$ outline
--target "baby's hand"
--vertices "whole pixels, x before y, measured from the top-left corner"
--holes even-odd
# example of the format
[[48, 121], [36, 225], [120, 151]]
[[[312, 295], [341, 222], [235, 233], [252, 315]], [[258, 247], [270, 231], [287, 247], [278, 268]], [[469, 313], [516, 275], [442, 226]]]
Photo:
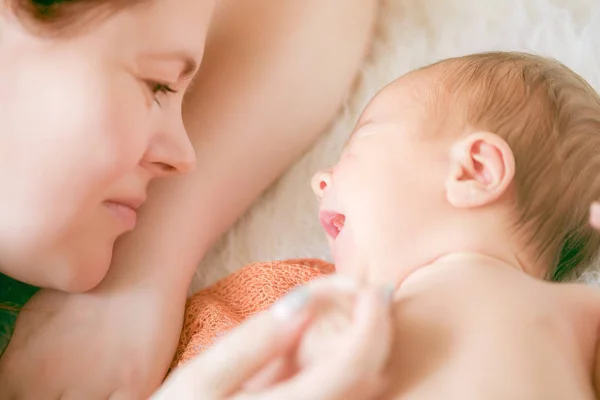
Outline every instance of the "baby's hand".
[[[351, 336], [350, 331], [354, 326], [357, 299], [362, 289], [358, 283], [348, 279], [344, 285], [332, 288], [328, 278], [312, 281], [309, 285], [313, 290], [336, 294], [322, 297], [316, 307], [315, 316], [302, 338], [296, 354], [296, 365], [301, 369], [311, 365], [317, 360], [325, 358], [347, 346], [346, 339]], [[390, 287], [384, 294], [391, 299], [394, 288]]]
[[[363, 287], [353, 280], [336, 274], [312, 281], [299, 290], [310, 290], [314, 299], [311, 305], [311, 319], [302, 336], [295, 346], [294, 351], [273, 361], [266, 366], [244, 385], [244, 389], [253, 393], [283, 382], [298, 374], [315, 373], [334, 360], [338, 367], [343, 366], [344, 373], [349, 377], [360, 373], [362, 389], [355, 387], [354, 395], [361, 398], [360, 393], [370, 387], [384, 388], [382, 381], [383, 370], [378, 369], [373, 377], [364, 375], [364, 365], [353, 365], [355, 356], [359, 354], [358, 349], [364, 345], [364, 341], [376, 336], [378, 344], [373, 347], [370, 356], [387, 358], [390, 354], [377, 354], [377, 346], [385, 343], [384, 350], [389, 351], [392, 343], [392, 329], [385, 329], [374, 332], [363, 331], [362, 321], [370, 321], [375, 324], [376, 315], [367, 309], [365, 299], [373, 296], [373, 291]], [[390, 312], [393, 289], [389, 288], [381, 291], [382, 301], [386, 308], [386, 312]], [[328, 370], [320, 373], [327, 374]]]
[[353, 315], [352, 315], [358, 291], [340, 293], [338, 296], [325, 298], [321, 303], [317, 305], [315, 316], [310, 326], [305, 333], [298, 349], [296, 362], [301, 369], [311, 365], [319, 359], [328, 358], [329, 354], [335, 353], [343, 344], [344, 337], [348, 337], [348, 330], [352, 328]]

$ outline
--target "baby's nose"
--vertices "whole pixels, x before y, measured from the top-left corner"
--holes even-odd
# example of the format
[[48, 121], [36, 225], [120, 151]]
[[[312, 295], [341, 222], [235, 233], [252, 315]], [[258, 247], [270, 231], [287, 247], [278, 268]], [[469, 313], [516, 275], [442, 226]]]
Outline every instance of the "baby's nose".
[[312, 188], [315, 195], [319, 201], [321, 201], [325, 190], [331, 186], [331, 170], [327, 169], [316, 173], [313, 177], [311, 183]]

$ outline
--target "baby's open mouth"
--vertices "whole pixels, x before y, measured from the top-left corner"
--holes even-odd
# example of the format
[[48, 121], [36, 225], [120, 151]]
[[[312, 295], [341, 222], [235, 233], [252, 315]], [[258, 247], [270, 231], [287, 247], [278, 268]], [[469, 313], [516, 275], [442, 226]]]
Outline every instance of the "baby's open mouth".
[[339, 234], [344, 227], [345, 219], [344, 215], [336, 212], [330, 211], [320, 211], [319, 217], [321, 224], [326, 232], [332, 239], [336, 239]]

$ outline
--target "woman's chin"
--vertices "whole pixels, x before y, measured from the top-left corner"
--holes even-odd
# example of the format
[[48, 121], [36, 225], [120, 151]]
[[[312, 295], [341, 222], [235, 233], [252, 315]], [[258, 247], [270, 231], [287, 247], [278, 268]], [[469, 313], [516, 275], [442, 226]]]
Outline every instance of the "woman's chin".
[[99, 285], [107, 275], [109, 269], [112, 256], [112, 250], [108, 256], [99, 257], [97, 253], [94, 257], [88, 257], [84, 260], [71, 260], [59, 267], [51, 274], [53, 281], [49, 288], [71, 293], [79, 293], [86, 292], [93, 289]]

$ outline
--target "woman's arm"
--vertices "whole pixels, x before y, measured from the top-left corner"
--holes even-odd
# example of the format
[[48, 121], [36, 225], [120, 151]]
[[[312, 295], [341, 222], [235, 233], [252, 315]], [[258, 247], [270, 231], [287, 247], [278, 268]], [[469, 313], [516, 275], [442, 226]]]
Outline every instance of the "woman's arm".
[[[188, 286], [199, 261], [214, 242], [245, 210], [261, 192], [281, 174], [314, 140], [334, 116], [351, 87], [369, 43], [377, 0], [284, 0], [275, 2], [267, 0], [249, 0], [241, 2], [221, 2], [212, 27], [200, 73], [185, 101], [184, 118], [198, 157], [197, 168], [189, 175], [158, 183], [151, 187], [150, 199], [141, 212], [137, 229], [116, 244], [112, 268], [101, 285], [89, 293], [71, 295], [43, 290], [33, 298], [29, 308], [44, 308], [44, 312], [22, 312], [10, 345], [0, 364], [0, 381], [21, 393], [38, 389], [45, 395], [71, 393], [92, 399], [118, 389], [126, 392], [147, 395], [159, 385], [170, 363], [179, 337]], [[36, 388], [26, 382], [36, 382]]]
[[160, 182], [152, 187], [150, 201], [144, 206], [138, 228], [117, 246], [113, 268], [115, 275], [128, 274], [127, 285], [145, 281], [164, 286], [173, 286], [176, 292], [187, 286], [203, 254], [234, 221], [245, 211], [264, 189], [285, 171], [314, 141], [336, 114], [351, 87], [368, 47], [376, 8], [375, 0], [285, 1], [254, 0], [243, 2], [222, 2], [216, 13], [200, 72], [184, 102], [184, 120], [199, 160], [194, 172], [186, 176]]

